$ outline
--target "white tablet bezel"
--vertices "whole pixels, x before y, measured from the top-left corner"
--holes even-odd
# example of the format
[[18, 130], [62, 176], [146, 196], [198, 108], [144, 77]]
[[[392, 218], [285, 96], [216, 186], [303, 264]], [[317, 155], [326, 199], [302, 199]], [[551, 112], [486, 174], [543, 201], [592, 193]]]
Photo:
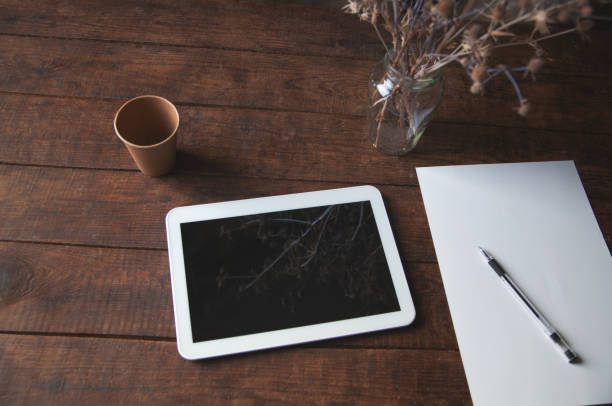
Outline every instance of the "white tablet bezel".
[[[207, 204], [179, 207], [170, 210], [166, 217], [166, 226], [175, 322], [178, 350], [181, 356], [190, 360], [213, 357], [332, 338], [409, 325], [415, 319], [415, 309], [381, 195], [378, 189], [372, 186], [353, 187]], [[330, 205], [355, 202], [370, 201], [392, 279], [400, 310], [394, 312], [305, 326], [193, 343], [180, 224], [190, 222]]]

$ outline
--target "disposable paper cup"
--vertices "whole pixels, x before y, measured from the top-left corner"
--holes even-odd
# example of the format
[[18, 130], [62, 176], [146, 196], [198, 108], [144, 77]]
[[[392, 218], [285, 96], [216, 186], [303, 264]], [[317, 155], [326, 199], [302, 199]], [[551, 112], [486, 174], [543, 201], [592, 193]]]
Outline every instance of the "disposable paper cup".
[[168, 100], [158, 96], [146, 95], [134, 98], [123, 104], [116, 114], [114, 120], [114, 128], [117, 135], [127, 148], [141, 172], [149, 176], [159, 176], [167, 173], [173, 168], [176, 157], [176, 135], [179, 124], [179, 115], [175, 106]]

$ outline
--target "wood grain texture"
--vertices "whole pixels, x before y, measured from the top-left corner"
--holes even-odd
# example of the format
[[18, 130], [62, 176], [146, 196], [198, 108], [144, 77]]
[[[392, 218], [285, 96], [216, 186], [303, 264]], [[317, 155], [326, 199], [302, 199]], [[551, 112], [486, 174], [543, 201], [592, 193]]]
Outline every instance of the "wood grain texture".
[[0, 6], [0, 33], [121, 41], [169, 44], [196, 47], [249, 50], [270, 53], [323, 55], [341, 57], [380, 57], [381, 47], [373, 30], [354, 16], [347, 15], [337, 8], [268, 2], [225, 0], [208, 0], [204, 3], [194, 0], [176, 2], [169, 0], [158, 0], [143, 2], [135, 0], [121, 1], [93, 1], [65, 2], [59, 7], [53, 1], [24, 1], [4, 0]]
[[[0, 207], [6, 215], [0, 233], [0, 239], [133, 248], [166, 249], [164, 221], [166, 213], [173, 207], [185, 205], [335, 188], [351, 185], [339, 183], [303, 182], [257, 178], [238, 178], [179, 173], [160, 178], [150, 178], [135, 172], [8, 166], [0, 165]], [[434, 255], [421, 197], [417, 188], [385, 186], [382, 190], [398, 240], [407, 244], [405, 260], [434, 261]]]
[[5, 404], [37, 405], [94, 404], [170, 404], [372, 404], [461, 405], [471, 403], [459, 354], [454, 351], [437, 351], [287, 348], [199, 362], [184, 361], [178, 356], [174, 343], [110, 339], [54, 337], [0, 334], [0, 373], [3, 383], [0, 401]]
[[[592, 42], [580, 42], [575, 35], [545, 43], [548, 63], [535, 82], [521, 78], [521, 87], [533, 108], [527, 119], [513, 113], [517, 100], [506, 80], [492, 81], [486, 97], [469, 95], [470, 78], [456, 66], [445, 70], [446, 95], [435, 120], [415, 151], [400, 159], [373, 152], [367, 139], [365, 118], [367, 75], [383, 51], [371, 27], [317, 0], [314, 6], [300, 0], [272, 1], [208, 0], [98, 1], [0, 0], [0, 210], [4, 216], [0, 231], [0, 404], [385, 404], [462, 405], [471, 403], [414, 168], [418, 166], [574, 159], [608, 245], [612, 246], [612, 174], [611, 149], [612, 117], [604, 112], [612, 103], [611, 26], [602, 25], [591, 33]], [[176, 350], [164, 225], [165, 212], [176, 206], [365, 184], [377, 184], [383, 194], [418, 315], [414, 323], [404, 328], [201, 362], [182, 361]], [[151, 179], [140, 174], [112, 130], [113, 113], [128, 97], [154, 92], [177, 103], [181, 116], [178, 166], [170, 176]], [[509, 49], [514, 64], [527, 62], [517, 49]]]
[[[54, 1], [4, 0], [0, 6], [0, 33], [10, 34], [46, 36], [78, 39], [85, 38], [89, 39], [163, 44], [195, 47], [246, 50], [258, 52], [342, 57], [374, 60], [382, 58], [383, 49], [372, 27], [355, 16], [343, 13], [338, 6], [347, 2], [342, 0], [268, 1], [209, 0], [205, 3], [189, 0], [178, 3], [167, 0], [157, 0], [144, 3], [136, 0], [124, 1], [107, 1], [91, 0], [62, 3], [60, 8]], [[612, 55], [607, 48], [612, 34], [610, 25], [599, 23], [589, 35], [592, 40], [582, 41], [574, 34], [541, 43], [548, 53], [550, 67], [545, 70], [560, 76], [573, 75], [608, 78]], [[529, 48], [504, 48], [504, 52], [512, 63], [525, 64], [530, 56]], [[329, 3], [329, 7], [315, 7], [311, 4], [286, 4], [286, 3]], [[530, 34], [530, 28], [525, 26], [525, 35]]]
[[[130, 248], [166, 249], [164, 222], [165, 214], [172, 208], [178, 206], [344, 187], [351, 184], [326, 182], [310, 182], [214, 176], [178, 172], [162, 178], [151, 178], [134, 171], [109, 171], [61, 168], [27, 167], [0, 164], [0, 209], [5, 213], [0, 231], [0, 240], [61, 243]], [[418, 187], [380, 186], [397, 242], [404, 246], [404, 261], [435, 261], [435, 256], [421, 196]], [[612, 201], [595, 199], [591, 196], [593, 206], [605, 236], [610, 242]]]
[[[0, 242], [0, 331], [43, 333], [152, 337], [158, 337], [173, 340], [175, 336], [167, 253], [163, 251], [118, 249]], [[312, 344], [321, 347], [400, 348], [456, 349], [457, 346], [438, 268], [436, 264], [406, 263], [405, 270], [417, 310], [417, 319], [410, 327]]]
[[[375, 151], [367, 141], [367, 126], [365, 118], [318, 114], [180, 105], [181, 121], [179, 135], [177, 171], [212, 175], [258, 177], [319, 181], [350, 182], [401, 185], [417, 185], [415, 166], [441, 165], [575, 159], [591, 198], [610, 198], [612, 187], [612, 166], [609, 134], [569, 133], [544, 130], [533, 130], [434, 122], [415, 150], [403, 158], [390, 157]], [[0, 94], [0, 163], [92, 168], [136, 170], [134, 162], [112, 130], [112, 119], [121, 102], [112, 100], [76, 99], [8, 94]]]
[[129, 335], [156, 337], [174, 337], [174, 329], [167, 254], [163, 251], [127, 250], [59, 246], [55, 245], [11, 243], [1, 242], [0, 247], [0, 280], [4, 281], [0, 288], [0, 330], [53, 333]]
[[[4, 68], [0, 79], [0, 91], [76, 97], [125, 99], [143, 94], [158, 94], [178, 103], [184, 103], [348, 115], [363, 115], [366, 107], [367, 79], [373, 61], [352, 60], [349, 67], [344, 59], [327, 57], [266, 54], [241, 51], [77, 40], [0, 36], [0, 62]], [[511, 127], [608, 133], [612, 123], [612, 118], [600, 115], [598, 107], [612, 103], [612, 77], [601, 78], [577, 76], [568, 81], [566, 77], [542, 75], [540, 81], [523, 80], [522, 87], [534, 110], [524, 119], [513, 112], [518, 103], [508, 82], [497, 78], [491, 81], [490, 94], [486, 96], [469, 95], [470, 78], [458, 68], [449, 68], [445, 73], [446, 95], [437, 114], [437, 120], [441, 122], [488, 124]]]

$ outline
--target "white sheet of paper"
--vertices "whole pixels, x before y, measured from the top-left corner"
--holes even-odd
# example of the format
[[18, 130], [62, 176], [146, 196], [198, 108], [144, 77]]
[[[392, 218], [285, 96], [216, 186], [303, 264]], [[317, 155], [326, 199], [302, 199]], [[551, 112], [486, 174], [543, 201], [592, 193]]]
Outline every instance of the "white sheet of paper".
[[[591, 208], [573, 161], [563, 161], [417, 168], [417, 173], [452, 318], [472, 398], [474, 405], [565, 405], [612, 403], [612, 258]], [[569, 364], [507, 289], [478, 251], [478, 245], [489, 251], [583, 360], [578, 364]]]

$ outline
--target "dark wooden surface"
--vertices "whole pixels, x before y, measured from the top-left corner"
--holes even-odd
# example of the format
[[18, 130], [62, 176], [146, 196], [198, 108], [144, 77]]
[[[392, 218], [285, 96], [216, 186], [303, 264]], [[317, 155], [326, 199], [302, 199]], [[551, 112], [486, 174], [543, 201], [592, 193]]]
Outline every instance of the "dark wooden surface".
[[[445, 71], [446, 96], [437, 116], [416, 150], [401, 159], [374, 152], [366, 139], [365, 106], [367, 73], [382, 53], [371, 27], [321, 1], [146, 1], [0, 1], [0, 369], [0, 404], [301, 404], [358, 403], [448, 405], [471, 403], [415, 173], [415, 166], [574, 159], [608, 245], [612, 242], [612, 83], [609, 25], [598, 26], [587, 43], [570, 36], [547, 45], [554, 60], [534, 81], [521, 81], [533, 111], [526, 119], [511, 112], [517, 101], [505, 82], [494, 83], [487, 97], [470, 96], [468, 76], [453, 66]], [[181, 360], [176, 350], [163, 218], [170, 208], [183, 205], [331, 188], [357, 184], [375, 184], [383, 193], [417, 310], [417, 321], [407, 328], [292, 347], [198, 362]], [[175, 102], [181, 115], [178, 164], [171, 175], [151, 179], [139, 173], [111, 129], [114, 112], [128, 98], [143, 94], [159, 94]]]

